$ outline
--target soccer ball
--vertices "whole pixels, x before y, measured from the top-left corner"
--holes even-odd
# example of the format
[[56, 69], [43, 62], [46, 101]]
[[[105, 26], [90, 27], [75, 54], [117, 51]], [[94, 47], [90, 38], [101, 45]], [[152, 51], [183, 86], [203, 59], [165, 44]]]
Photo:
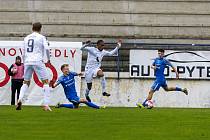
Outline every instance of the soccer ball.
[[148, 100], [146, 103], [148, 109], [152, 109], [154, 107], [153, 102], [152, 100]]

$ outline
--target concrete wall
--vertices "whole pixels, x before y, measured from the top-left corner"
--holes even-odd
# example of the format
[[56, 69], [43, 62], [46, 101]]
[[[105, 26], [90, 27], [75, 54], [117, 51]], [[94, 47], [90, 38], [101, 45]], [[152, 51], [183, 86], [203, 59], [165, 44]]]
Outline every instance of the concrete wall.
[[[138, 101], [139, 102], [141, 103], [144, 101], [148, 94], [148, 92], [150, 88], [153, 83], [153, 79], [131, 79], [126, 76], [128, 74], [125, 74], [119, 81], [115, 76], [116, 73], [112, 73], [112, 76], [108, 73], [109, 78], [107, 78], [107, 92], [112, 94], [109, 98], [101, 96], [101, 88], [100, 81], [99, 79], [95, 79], [93, 83], [93, 89], [91, 92], [90, 96], [94, 102], [101, 105], [114, 106], [127, 106], [134, 107]], [[180, 92], [166, 92], [162, 89], [154, 94], [154, 105], [157, 107], [176, 107], [205, 108], [209, 108], [210, 106], [210, 96], [209, 81], [201, 80], [179, 80], [171, 79], [173, 80], [168, 80], [168, 86], [175, 86], [184, 87], [188, 89], [189, 90], [189, 94], [187, 97], [184, 93]], [[86, 86], [85, 81], [86, 80], [82, 79], [82, 85], [81, 92], [82, 90], [81, 96], [84, 97], [84, 93]]]
[[[196, 42], [208, 42], [201, 39], [209, 39], [210, 31], [210, 0], [160, 0], [130, 0], [126, 1], [120, 0], [116, 1], [106, 0], [85, 0], [81, 1], [71, 0], [0, 0], [0, 39], [20, 39], [30, 32], [32, 22], [39, 21], [44, 24], [43, 32], [53, 40], [81, 41], [87, 38], [97, 39], [103, 37], [110, 41], [119, 37], [132, 40], [139, 43], [139, 39], [145, 42], [177, 42], [175, 43], [191, 42], [196, 39]], [[128, 43], [131, 40], [127, 40]]]

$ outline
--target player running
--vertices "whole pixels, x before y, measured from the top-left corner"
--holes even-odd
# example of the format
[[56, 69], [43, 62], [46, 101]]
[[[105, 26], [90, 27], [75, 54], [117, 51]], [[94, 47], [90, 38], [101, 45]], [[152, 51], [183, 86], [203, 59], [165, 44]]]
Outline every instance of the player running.
[[48, 73], [44, 63], [43, 60], [45, 52], [48, 60], [48, 63], [50, 63], [50, 57], [49, 44], [47, 40], [46, 41], [46, 37], [40, 34], [42, 26], [41, 23], [37, 22], [38, 23], [34, 23], [32, 29], [33, 33], [24, 38], [24, 42], [22, 50], [22, 55], [24, 63], [24, 82], [22, 87], [21, 87], [19, 99], [17, 105], [16, 110], [21, 110], [22, 103], [28, 95], [26, 95], [26, 93], [29, 87], [31, 78], [34, 71], [35, 71], [38, 76], [41, 80], [44, 85], [43, 88], [44, 99], [43, 106], [42, 106], [45, 111], [51, 111], [50, 107], [48, 106], [49, 102], [50, 90], [48, 80]]
[[86, 91], [85, 95], [87, 100], [90, 102], [91, 102], [91, 100], [89, 96], [90, 91], [92, 87], [92, 81], [94, 77], [98, 77], [101, 78], [102, 94], [104, 96], [110, 96], [110, 94], [106, 92], [106, 81], [105, 76], [101, 68], [101, 63], [104, 56], [112, 56], [115, 54], [117, 54], [118, 50], [121, 46], [122, 40], [119, 40], [115, 49], [109, 52], [109, 51], [104, 50], [104, 47], [105, 45], [103, 40], [98, 40], [97, 43], [96, 47], [92, 47], [91, 44], [91, 42], [89, 41], [86, 42], [81, 49], [83, 51], [87, 51], [88, 53], [87, 62], [85, 68], [85, 78], [87, 85]]
[[168, 66], [172, 67], [172, 71], [176, 73], [176, 77], [178, 80], [179, 76], [179, 75], [176, 69], [168, 60], [164, 58], [164, 52], [166, 52], [162, 49], [159, 49], [158, 52], [158, 56], [154, 61], [151, 67], [155, 72], [156, 79], [153, 84], [149, 92], [149, 94], [147, 98], [143, 103], [144, 104], [137, 103], [137, 106], [141, 108], [147, 106], [147, 101], [152, 99], [154, 93], [159, 90], [160, 86], [161, 87], [166, 91], [181, 91], [188, 95], [188, 91], [185, 87], [184, 89], [177, 87], [168, 87], [168, 85], [167, 85], [164, 73], [165, 68]]
[[61, 70], [63, 73], [63, 75], [59, 77], [58, 81], [51, 86], [54, 88], [61, 84], [63, 86], [66, 97], [72, 104], [62, 104], [58, 103], [56, 107], [58, 108], [62, 107], [71, 108], [73, 109], [78, 108], [80, 103], [83, 103], [90, 107], [98, 109], [103, 108], [105, 108], [96, 105], [92, 103], [87, 101], [86, 99], [80, 98], [77, 95], [76, 89], [75, 86], [75, 81], [74, 77], [76, 76], [80, 76], [84, 75], [82, 73], [78, 73], [72, 72], [69, 70], [69, 66], [68, 64], [64, 64], [61, 66]]

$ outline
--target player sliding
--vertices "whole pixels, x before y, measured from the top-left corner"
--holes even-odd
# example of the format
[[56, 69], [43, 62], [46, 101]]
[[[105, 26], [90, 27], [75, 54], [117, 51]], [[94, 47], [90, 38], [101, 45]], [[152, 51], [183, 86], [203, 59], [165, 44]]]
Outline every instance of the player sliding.
[[22, 102], [24, 102], [24, 99], [27, 98], [27, 95], [25, 95], [29, 87], [31, 78], [34, 71], [35, 71], [38, 76], [42, 81], [43, 85], [44, 84], [43, 88], [44, 100], [43, 105], [43, 109], [46, 111], [51, 111], [50, 107], [48, 106], [49, 102], [50, 90], [48, 80], [48, 73], [44, 63], [43, 60], [45, 52], [48, 60], [48, 63], [50, 63], [50, 54], [48, 42], [44, 36], [40, 34], [42, 26], [41, 23], [37, 22], [38, 23], [34, 23], [32, 28], [33, 32], [33, 33], [24, 38], [24, 44], [22, 50], [22, 55], [24, 63], [24, 82], [22, 87], [21, 87], [19, 99], [17, 105], [16, 110], [21, 110]]
[[162, 49], [159, 49], [158, 52], [158, 56], [154, 61], [151, 67], [155, 72], [156, 79], [153, 84], [149, 92], [149, 94], [147, 98], [143, 103], [144, 104], [137, 103], [137, 106], [141, 108], [143, 107], [147, 107], [147, 101], [151, 100], [155, 91], [158, 91], [161, 86], [165, 91], [181, 91], [188, 95], [188, 92], [186, 88], [183, 89], [178, 87], [168, 87], [168, 85], [167, 85], [164, 73], [165, 68], [168, 66], [172, 67], [172, 71], [176, 73], [176, 77], [178, 80], [179, 76], [179, 75], [175, 68], [168, 60], [164, 58], [164, 52], [166, 52]]
[[96, 105], [92, 103], [87, 101], [87, 100], [82, 98], [80, 99], [77, 95], [77, 93], [75, 87], [75, 81], [74, 77], [76, 76], [80, 76], [84, 75], [82, 73], [78, 73], [72, 72], [69, 70], [69, 66], [68, 64], [64, 64], [61, 66], [61, 70], [63, 73], [64, 74], [60, 77], [59, 78], [57, 82], [52, 85], [53, 88], [57, 87], [60, 83], [63, 86], [66, 97], [72, 104], [62, 104], [58, 103], [56, 107], [58, 108], [63, 107], [75, 109], [78, 108], [80, 103], [83, 103], [90, 107], [98, 109], [103, 108], [105, 108]]
[[102, 95], [105, 96], [110, 96], [110, 94], [106, 92], [106, 81], [105, 76], [101, 68], [101, 63], [104, 56], [112, 56], [118, 52], [118, 50], [121, 46], [122, 40], [119, 40], [115, 49], [109, 52], [109, 51], [104, 50], [104, 47], [105, 45], [103, 40], [98, 40], [97, 43], [96, 47], [92, 47], [91, 44], [91, 42], [89, 41], [86, 42], [81, 49], [83, 51], [87, 51], [88, 53], [87, 62], [85, 68], [85, 78], [87, 85], [86, 91], [85, 95], [87, 100], [90, 102], [91, 102], [91, 100], [89, 96], [90, 91], [92, 87], [92, 81], [94, 77], [98, 77], [101, 78], [102, 91]]

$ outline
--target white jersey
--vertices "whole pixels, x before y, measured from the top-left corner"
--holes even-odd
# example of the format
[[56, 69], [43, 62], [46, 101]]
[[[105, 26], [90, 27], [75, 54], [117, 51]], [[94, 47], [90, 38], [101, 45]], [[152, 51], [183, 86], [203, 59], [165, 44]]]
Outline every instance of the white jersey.
[[33, 32], [33, 33], [24, 38], [23, 51], [23, 57], [24, 61], [23, 59], [25, 65], [36, 65], [38, 63], [43, 61], [45, 52], [47, 51], [45, 50], [49, 50], [49, 47], [48, 42], [45, 36], [42, 35], [36, 32]]
[[112, 56], [117, 53], [118, 49], [118, 47], [117, 47], [113, 50], [109, 52], [109, 51], [104, 50], [100, 51], [98, 48], [92, 47], [82, 47], [81, 50], [85, 50], [89, 52], [88, 53], [87, 61], [85, 69], [87, 70], [88, 69], [93, 69], [100, 68], [101, 66], [101, 62], [104, 56]]

